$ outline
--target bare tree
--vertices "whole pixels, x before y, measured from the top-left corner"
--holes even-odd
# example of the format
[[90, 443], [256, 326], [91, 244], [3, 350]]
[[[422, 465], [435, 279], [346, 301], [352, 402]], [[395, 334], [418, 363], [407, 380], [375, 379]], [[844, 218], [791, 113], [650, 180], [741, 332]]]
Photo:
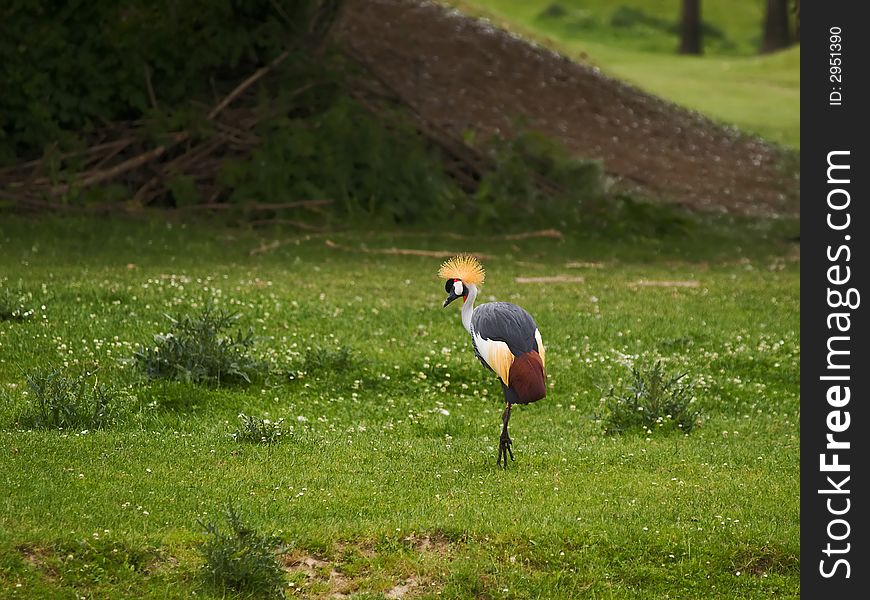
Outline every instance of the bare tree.
[[795, 15], [795, 42], [798, 43], [800, 42], [800, 0], [794, 0], [793, 11]]
[[684, 54], [693, 54], [697, 55], [702, 53], [701, 36], [701, 0], [682, 0], [682, 6], [681, 29], [681, 40], [679, 49], [679, 53]]
[[789, 0], [768, 0], [764, 28], [764, 33], [761, 51], [763, 53], [768, 53], [783, 49], [789, 46], [791, 42], [789, 27], [788, 4]]

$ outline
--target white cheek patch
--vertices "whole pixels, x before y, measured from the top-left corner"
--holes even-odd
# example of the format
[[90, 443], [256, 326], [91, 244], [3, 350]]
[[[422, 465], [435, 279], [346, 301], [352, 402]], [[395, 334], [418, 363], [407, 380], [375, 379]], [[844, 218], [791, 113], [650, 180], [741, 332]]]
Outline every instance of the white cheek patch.
[[463, 294], [463, 283], [459, 280], [458, 280], [454, 282], [454, 294], [458, 296], [464, 295]]

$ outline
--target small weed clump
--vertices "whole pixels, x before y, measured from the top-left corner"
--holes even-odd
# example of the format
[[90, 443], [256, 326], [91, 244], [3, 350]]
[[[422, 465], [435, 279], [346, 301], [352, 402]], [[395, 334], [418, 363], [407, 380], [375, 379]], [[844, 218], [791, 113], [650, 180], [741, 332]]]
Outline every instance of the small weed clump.
[[154, 345], [140, 347], [134, 355], [134, 360], [149, 377], [181, 380], [192, 383], [213, 383], [217, 385], [228, 383], [250, 383], [253, 377], [266, 372], [268, 364], [251, 356], [254, 340], [253, 331], [225, 334], [240, 318], [239, 314], [216, 309], [208, 304], [198, 315], [168, 316], [172, 324], [170, 333], [154, 335]]
[[60, 368], [41, 371], [28, 375], [26, 379], [30, 394], [29, 407], [20, 420], [21, 425], [35, 429], [63, 429], [80, 430], [101, 429], [113, 424], [117, 415], [117, 392], [110, 387], [99, 383], [95, 378], [91, 381], [92, 374], [70, 375]]
[[302, 374], [309, 376], [321, 377], [342, 376], [358, 370], [359, 362], [352, 349], [346, 346], [335, 347], [316, 345], [306, 349], [302, 354], [297, 368], [288, 373], [289, 379], [296, 379]]
[[276, 421], [240, 413], [238, 416], [241, 424], [232, 435], [233, 439], [238, 442], [256, 443], [270, 445], [278, 442], [287, 437], [289, 432], [285, 427], [282, 418]]
[[602, 411], [598, 416], [603, 423], [606, 434], [617, 434], [629, 431], [643, 431], [647, 433], [660, 430], [677, 430], [688, 433], [698, 424], [700, 414], [693, 404], [694, 383], [684, 381], [685, 373], [678, 375], [667, 375], [659, 360], [651, 367], [633, 367], [631, 382], [618, 391], [611, 388], [607, 396], [602, 402]]
[[34, 314], [34, 310], [27, 306], [26, 295], [15, 292], [7, 287], [0, 290], [0, 321], [22, 322], [31, 318]]
[[283, 597], [284, 572], [277, 560], [275, 551], [278, 541], [272, 536], [263, 534], [243, 523], [237, 512], [231, 507], [226, 510], [229, 531], [224, 532], [214, 521], [204, 525], [208, 537], [201, 545], [199, 549], [205, 561], [204, 569], [210, 582], [217, 587], [263, 597]]

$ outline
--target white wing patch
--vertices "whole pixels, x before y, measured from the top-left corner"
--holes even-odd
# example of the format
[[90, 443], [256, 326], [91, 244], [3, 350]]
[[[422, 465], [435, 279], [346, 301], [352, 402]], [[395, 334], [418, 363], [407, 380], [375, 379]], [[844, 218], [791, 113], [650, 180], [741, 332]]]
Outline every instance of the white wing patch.
[[475, 344], [480, 354], [486, 362], [500, 378], [505, 385], [509, 385], [509, 372], [515, 357], [513, 355], [505, 342], [485, 339], [475, 332], [474, 337]]
[[545, 368], [546, 361], [545, 360], [545, 351], [540, 332], [537, 328], [535, 331], [535, 338], [537, 343], [542, 364]]

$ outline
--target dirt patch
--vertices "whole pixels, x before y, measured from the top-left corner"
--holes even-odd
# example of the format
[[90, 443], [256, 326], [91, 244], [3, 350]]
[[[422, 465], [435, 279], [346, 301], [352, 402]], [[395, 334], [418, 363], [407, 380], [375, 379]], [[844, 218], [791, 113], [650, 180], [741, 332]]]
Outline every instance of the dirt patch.
[[179, 560], [174, 556], [161, 552], [159, 556], [148, 562], [142, 572], [149, 574], [168, 573], [175, 571], [179, 564]]
[[[348, 598], [359, 592], [361, 583], [365, 580], [365, 576], [351, 577], [340, 571], [334, 562], [296, 551], [282, 556], [281, 560], [284, 570], [291, 574], [304, 574], [306, 581], [303, 596], [310, 597], [336, 599]], [[389, 589], [383, 592], [386, 597], [392, 599], [411, 598], [423, 588], [431, 589], [426, 582], [415, 575], [411, 574], [403, 577]], [[435, 552], [443, 555], [448, 552], [448, 540], [437, 537], [423, 536], [421, 537], [409, 537], [404, 539], [413, 549], [422, 552]], [[358, 552], [363, 556], [372, 557], [376, 556], [376, 551], [368, 547], [344, 544], [338, 544], [335, 550], [340, 554], [353, 550]]]
[[764, 546], [753, 550], [746, 550], [738, 555], [734, 563], [735, 569], [754, 576], [765, 577], [771, 572], [799, 572], [800, 568], [799, 558], [792, 554]]
[[35, 545], [25, 544], [16, 548], [21, 555], [22, 559], [31, 567], [41, 570], [45, 564], [46, 560], [50, 553], [47, 549]]
[[637, 190], [647, 197], [683, 204], [695, 208], [751, 214], [799, 214], [799, 184], [795, 170], [783, 169], [784, 152], [771, 144], [717, 124], [701, 116], [601, 74], [597, 69], [584, 65], [497, 28], [487, 21], [469, 18], [443, 6], [419, 0], [348, 0], [336, 30], [342, 45], [402, 97], [422, 119], [460, 138], [466, 131], [474, 131], [479, 139], [511, 133], [518, 118], [523, 118], [529, 127], [560, 140], [579, 157], [602, 159], [606, 170], [623, 188]]
[[309, 579], [323, 582], [327, 590], [318, 597], [335, 599], [348, 598], [358, 587], [357, 583], [336, 569], [333, 563], [310, 555], [294, 553], [282, 557], [283, 568], [290, 573], [303, 573]]
[[50, 581], [56, 580], [58, 576], [57, 570], [50, 562], [52, 555], [52, 551], [46, 548], [36, 545], [27, 543], [15, 548], [20, 554], [23, 560], [28, 566], [41, 573]]
[[403, 583], [394, 587], [385, 593], [386, 598], [393, 599], [399, 599], [407, 597], [411, 593], [419, 586], [419, 581], [414, 577], [410, 577]]
[[409, 536], [403, 539], [417, 552], [428, 552], [437, 554], [443, 556], [449, 553], [450, 547], [449, 539], [441, 535], [426, 535], [424, 536]]

